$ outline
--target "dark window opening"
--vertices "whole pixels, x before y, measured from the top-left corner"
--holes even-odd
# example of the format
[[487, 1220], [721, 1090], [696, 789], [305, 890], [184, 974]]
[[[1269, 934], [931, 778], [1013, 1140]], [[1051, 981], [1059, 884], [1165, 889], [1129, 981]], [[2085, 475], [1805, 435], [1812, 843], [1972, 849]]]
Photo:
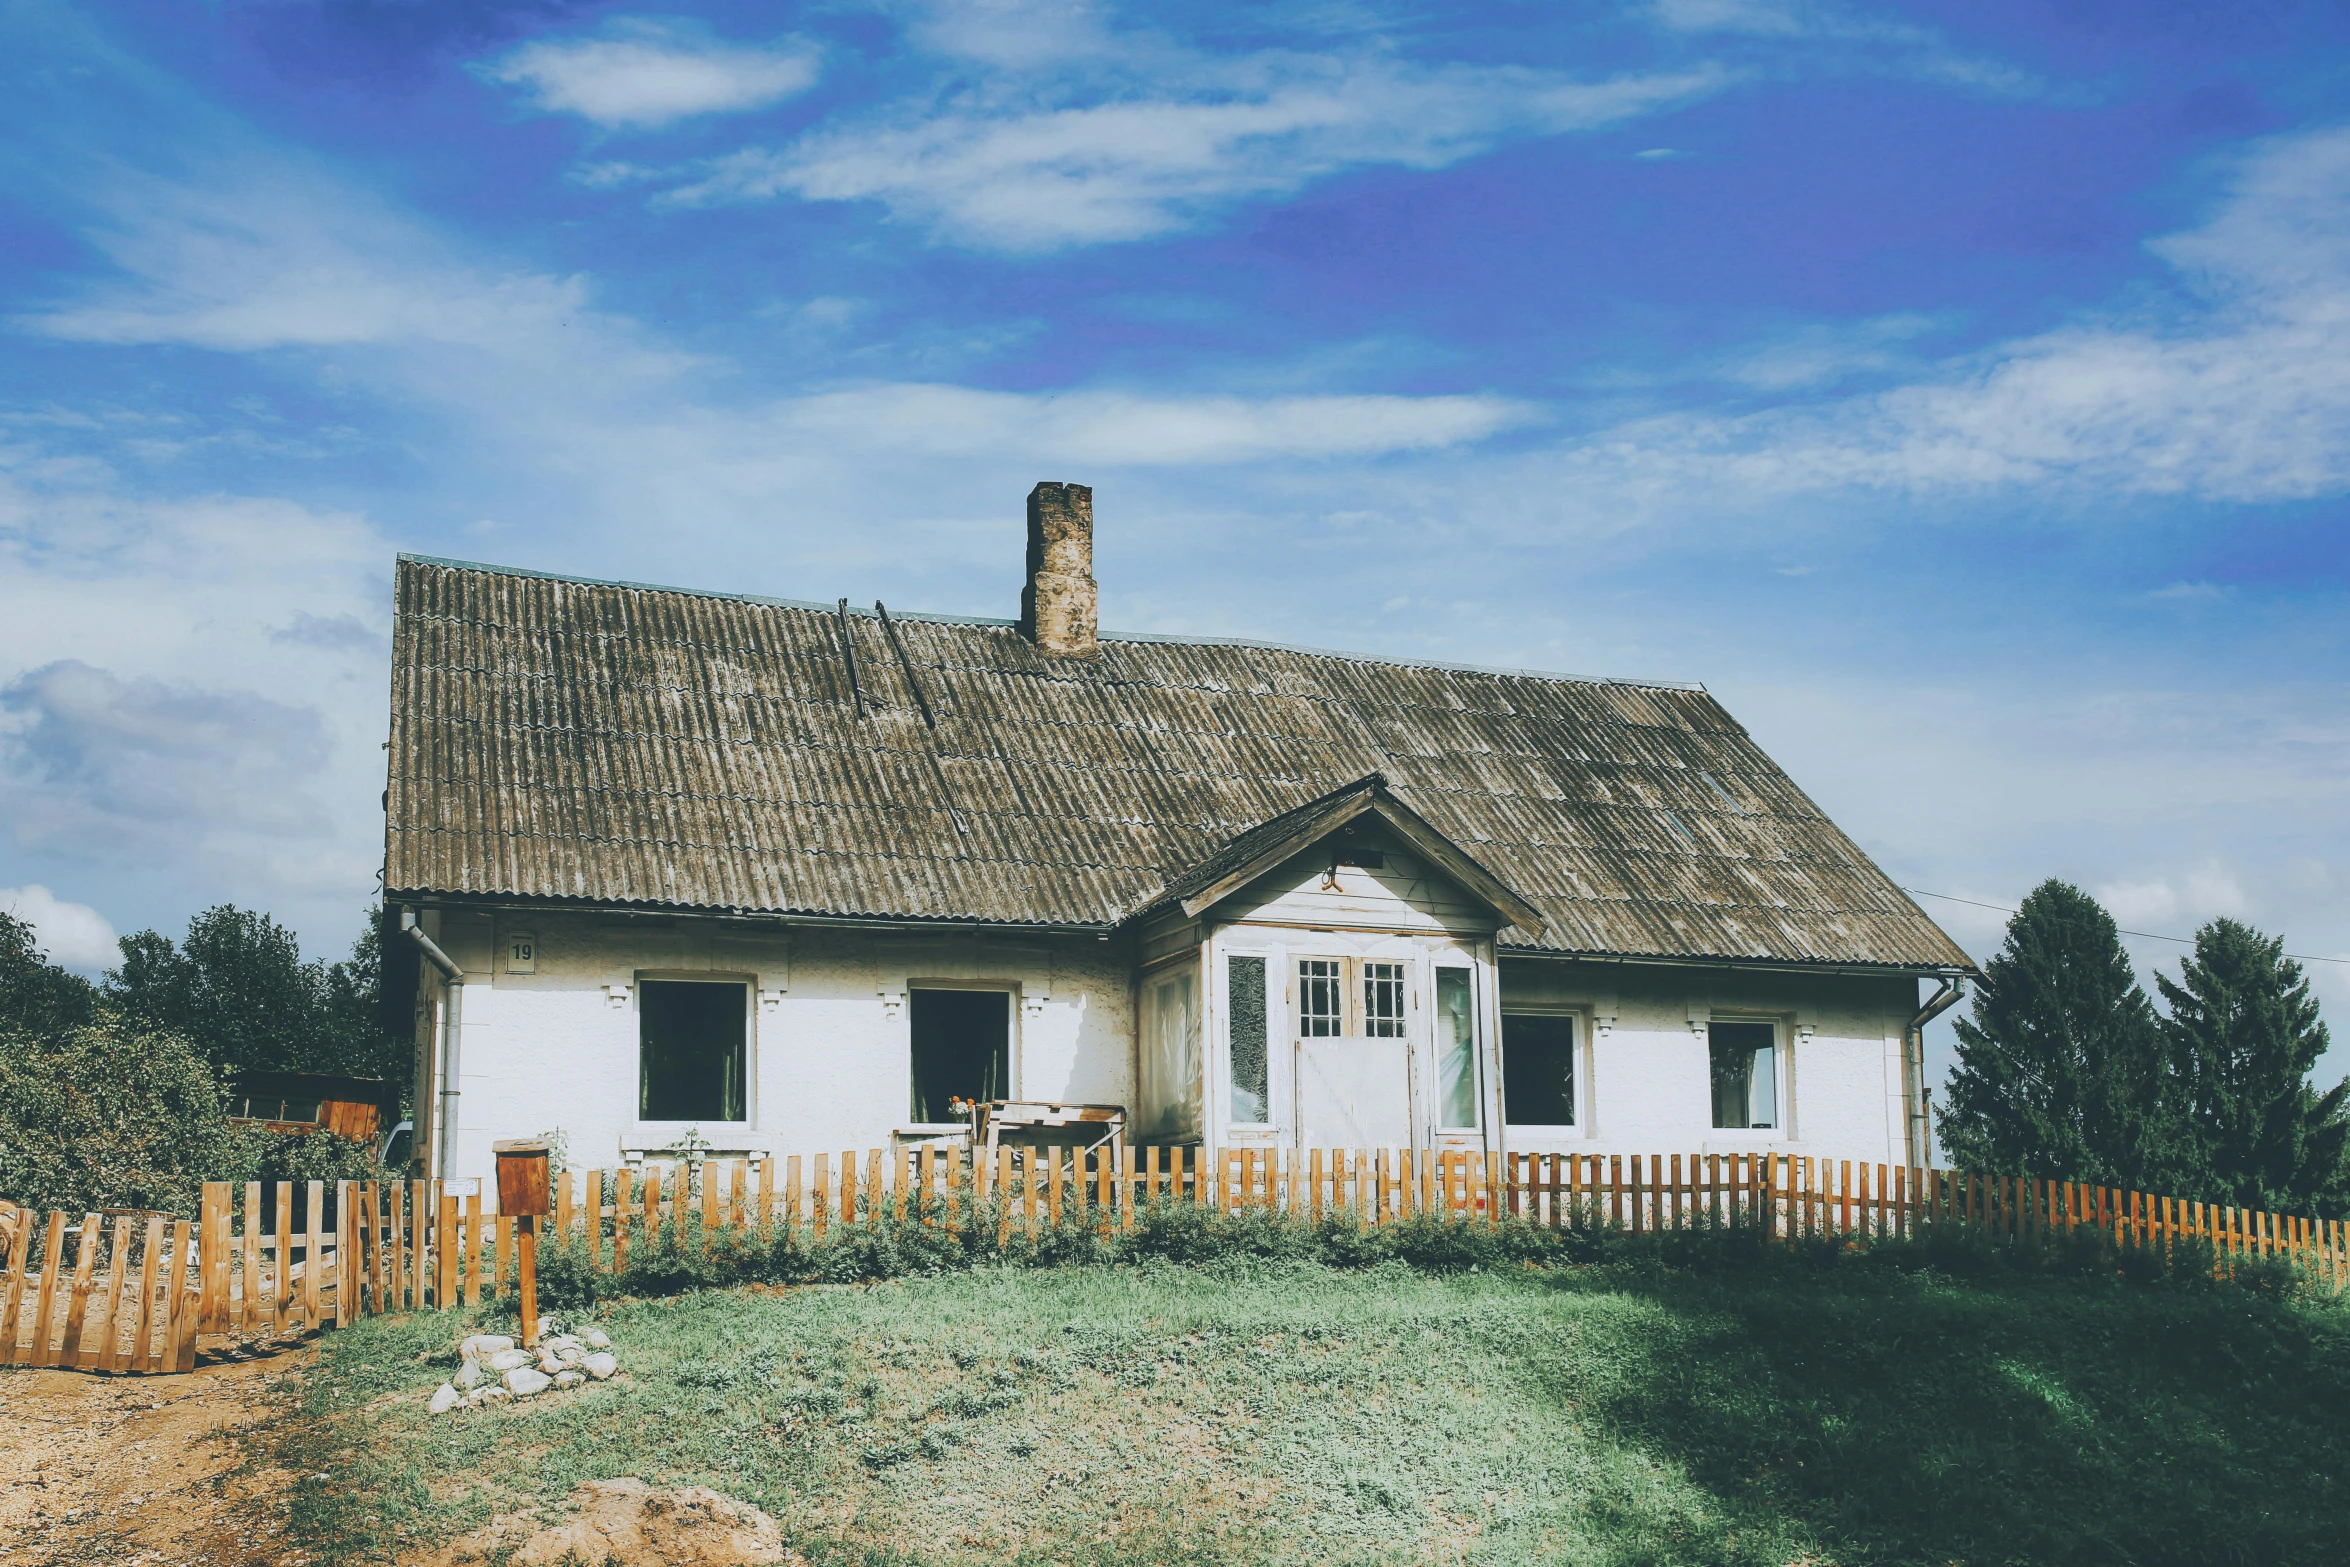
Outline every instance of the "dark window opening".
[[1775, 1040], [1774, 1025], [1760, 1022], [1716, 1023], [1708, 1025], [1714, 1109], [1713, 1124], [1717, 1129], [1773, 1129], [1777, 1124]]
[[1505, 1014], [1503, 1018], [1503, 1061], [1505, 1120], [1510, 1124], [1528, 1126], [1563, 1126], [1575, 1123], [1574, 1045], [1574, 1018], [1562, 1015]]
[[1364, 1032], [1367, 1037], [1387, 1037], [1400, 1038], [1405, 1036], [1405, 1015], [1404, 967], [1401, 963], [1366, 962], [1361, 965], [1364, 997]]
[[1301, 959], [1298, 964], [1299, 1033], [1303, 1037], [1339, 1037], [1342, 1032], [1343, 1012], [1342, 963], [1335, 959]]
[[647, 1121], [738, 1121], [745, 1120], [746, 988], [738, 983], [644, 981], [640, 987], [640, 1118]]
[[913, 989], [909, 997], [912, 1043], [912, 1120], [923, 1123], [944, 1123], [963, 1119], [952, 1107], [952, 1101], [991, 1101], [1009, 1097], [1009, 994], [1001, 991], [934, 990]]

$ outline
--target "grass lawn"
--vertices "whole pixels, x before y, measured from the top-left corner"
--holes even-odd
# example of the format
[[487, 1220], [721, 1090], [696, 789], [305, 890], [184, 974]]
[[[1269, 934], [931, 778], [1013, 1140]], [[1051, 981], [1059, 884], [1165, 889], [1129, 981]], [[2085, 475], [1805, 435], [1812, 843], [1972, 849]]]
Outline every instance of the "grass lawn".
[[1641, 1264], [1425, 1277], [1394, 1263], [1359, 1272], [1282, 1262], [975, 1271], [877, 1284], [718, 1291], [600, 1308], [628, 1374], [618, 1382], [435, 1420], [423, 1401], [454, 1368], [459, 1317], [376, 1318], [329, 1336], [304, 1416], [282, 1438], [302, 1471], [294, 1527], [331, 1560], [381, 1560], [447, 1539], [504, 1510], [557, 1502], [581, 1480], [618, 1476], [710, 1485], [767, 1509], [815, 1563], [1003, 1562], [2340, 1563], [2350, 1545], [2350, 1315], [2240, 1289], [2030, 1277], [1975, 1283], [1891, 1267], [1770, 1265], [1681, 1273]]

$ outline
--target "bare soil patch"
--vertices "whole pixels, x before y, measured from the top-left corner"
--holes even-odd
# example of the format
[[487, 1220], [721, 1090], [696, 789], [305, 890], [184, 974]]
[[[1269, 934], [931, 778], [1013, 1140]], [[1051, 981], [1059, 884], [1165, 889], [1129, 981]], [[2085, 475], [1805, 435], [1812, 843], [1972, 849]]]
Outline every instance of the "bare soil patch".
[[502, 1518], [456, 1542], [428, 1559], [428, 1567], [463, 1567], [473, 1563], [510, 1561], [516, 1567], [559, 1567], [568, 1563], [623, 1563], [630, 1567], [767, 1567], [801, 1560], [784, 1546], [780, 1525], [762, 1510], [700, 1485], [657, 1490], [632, 1477], [588, 1483], [573, 1490], [568, 1502], [573, 1511], [555, 1523], [537, 1526], [527, 1517]]
[[284, 1493], [294, 1477], [269, 1468], [247, 1469], [243, 1437], [291, 1408], [297, 1379], [316, 1357], [313, 1348], [288, 1348], [272, 1356], [212, 1358], [187, 1376], [109, 1377], [53, 1370], [0, 1372], [0, 1567], [75, 1567], [98, 1563], [148, 1567], [292, 1567], [309, 1559], [283, 1542]]

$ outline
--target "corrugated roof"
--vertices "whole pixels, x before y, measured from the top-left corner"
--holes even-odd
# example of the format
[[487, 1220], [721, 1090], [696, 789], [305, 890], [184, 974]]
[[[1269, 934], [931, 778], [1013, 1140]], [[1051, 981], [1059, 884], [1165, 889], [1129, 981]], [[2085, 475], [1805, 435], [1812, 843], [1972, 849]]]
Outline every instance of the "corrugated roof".
[[1243, 833], [1375, 772], [1405, 804], [1541, 912], [1543, 931], [1503, 933], [1520, 949], [1646, 957], [1966, 968], [1971, 962], [1785, 775], [1703, 689], [1414, 663], [1245, 642], [1105, 635], [1094, 660], [1046, 658], [1008, 622], [894, 613], [895, 644], [874, 613], [402, 557], [397, 571], [386, 871], [391, 896], [438, 894], [828, 916], [1094, 927], [1118, 924]]

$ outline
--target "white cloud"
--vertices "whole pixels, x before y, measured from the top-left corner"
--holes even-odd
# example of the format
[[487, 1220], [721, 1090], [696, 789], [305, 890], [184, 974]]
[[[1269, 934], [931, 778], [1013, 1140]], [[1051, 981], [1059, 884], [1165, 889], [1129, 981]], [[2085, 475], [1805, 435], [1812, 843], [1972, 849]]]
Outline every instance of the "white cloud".
[[2208, 223], [2152, 247], [2178, 270], [2180, 287], [2165, 301], [1944, 362], [1912, 382], [1878, 394], [1741, 416], [1673, 415], [1626, 424], [1561, 452], [1554, 479], [1563, 489], [1652, 508], [1662, 497], [1685, 509], [1730, 496], [1749, 501], [1838, 489], [1973, 491], [2033, 487], [2055, 494], [2074, 486], [2106, 494], [2182, 495], [2217, 502], [2280, 502], [2337, 494], [2350, 487], [2350, 131], [2274, 139], [2247, 153], [2228, 198]]
[[2117, 880], [2098, 884], [2090, 890], [2123, 927], [2158, 936], [2185, 935], [2214, 917], [2245, 917], [2252, 906], [2238, 875], [2229, 867], [2213, 859], [2178, 874], [2137, 881]]
[[51, 961], [65, 968], [89, 971], [115, 966], [121, 959], [115, 928], [98, 910], [88, 905], [59, 899], [45, 886], [32, 884], [21, 887], [0, 887], [0, 909], [33, 925], [38, 946]]
[[808, 89], [819, 75], [816, 51], [800, 43], [771, 47], [725, 43], [671, 24], [641, 20], [613, 22], [602, 37], [531, 42], [478, 69], [489, 80], [526, 89], [541, 110], [577, 114], [607, 128], [651, 128], [692, 116], [762, 108]]
[[1368, 455], [1467, 444], [1541, 417], [1531, 405], [1491, 396], [1310, 396], [1267, 398], [1144, 395], [1082, 389], [1055, 394], [993, 392], [946, 385], [886, 385], [797, 398], [777, 410], [777, 422], [811, 448], [866, 447], [910, 456], [955, 457], [1017, 453], [1034, 459], [1149, 466]]
[[367, 840], [381, 772], [383, 638], [392, 546], [360, 519], [272, 500], [224, 496], [171, 500], [134, 495], [103, 470], [43, 464], [37, 450], [0, 449], [0, 813], [10, 850], [100, 878], [130, 874], [149, 889], [190, 879], [292, 908], [323, 897], [342, 920], [366, 890], [376, 857]]
[[118, 169], [97, 196], [105, 211], [85, 235], [118, 270], [117, 283], [18, 317], [21, 326], [59, 338], [112, 344], [175, 343], [225, 351], [424, 342], [481, 347], [515, 344], [562, 326], [585, 308], [586, 285], [579, 279], [484, 268], [459, 261], [412, 222], [323, 175], [291, 162], [265, 159], [212, 180], [170, 181]]
[[1588, 81], [1517, 67], [1414, 66], [1378, 59], [1269, 55], [1213, 63], [1104, 101], [1078, 105], [1039, 105], [1032, 93], [978, 92], [946, 105], [811, 134], [785, 150], [747, 149], [716, 161], [666, 199], [691, 204], [796, 197], [807, 200], [879, 200], [901, 219], [926, 225], [943, 237], [1016, 253], [1141, 238], [1178, 229], [1220, 204], [1285, 195], [1344, 169], [1384, 164], [1423, 169], [1441, 168], [1516, 138], [1590, 130], [1688, 104], [1729, 84], [1732, 75], [1716, 67]]
[[2004, 97], [2044, 96], [2049, 89], [2040, 78], [1998, 59], [1957, 50], [1938, 30], [1868, 10], [1819, 0], [1654, 0], [1648, 14], [1666, 30], [1693, 35], [1728, 35], [1805, 50], [1805, 63], [1814, 69], [1855, 68], [1895, 74]]
[[1761, 392], [1782, 392], [1828, 386], [1856, 375], [1919, 367], [1917, 356], [1902, 345], [1937, 329], [1934, 318], [1915, 314], [1897, 314], [1845, 324], [1818, 324], [1797, 328], [1773, 340], [1727, 357], [1711, 371], [1715, 378]]

